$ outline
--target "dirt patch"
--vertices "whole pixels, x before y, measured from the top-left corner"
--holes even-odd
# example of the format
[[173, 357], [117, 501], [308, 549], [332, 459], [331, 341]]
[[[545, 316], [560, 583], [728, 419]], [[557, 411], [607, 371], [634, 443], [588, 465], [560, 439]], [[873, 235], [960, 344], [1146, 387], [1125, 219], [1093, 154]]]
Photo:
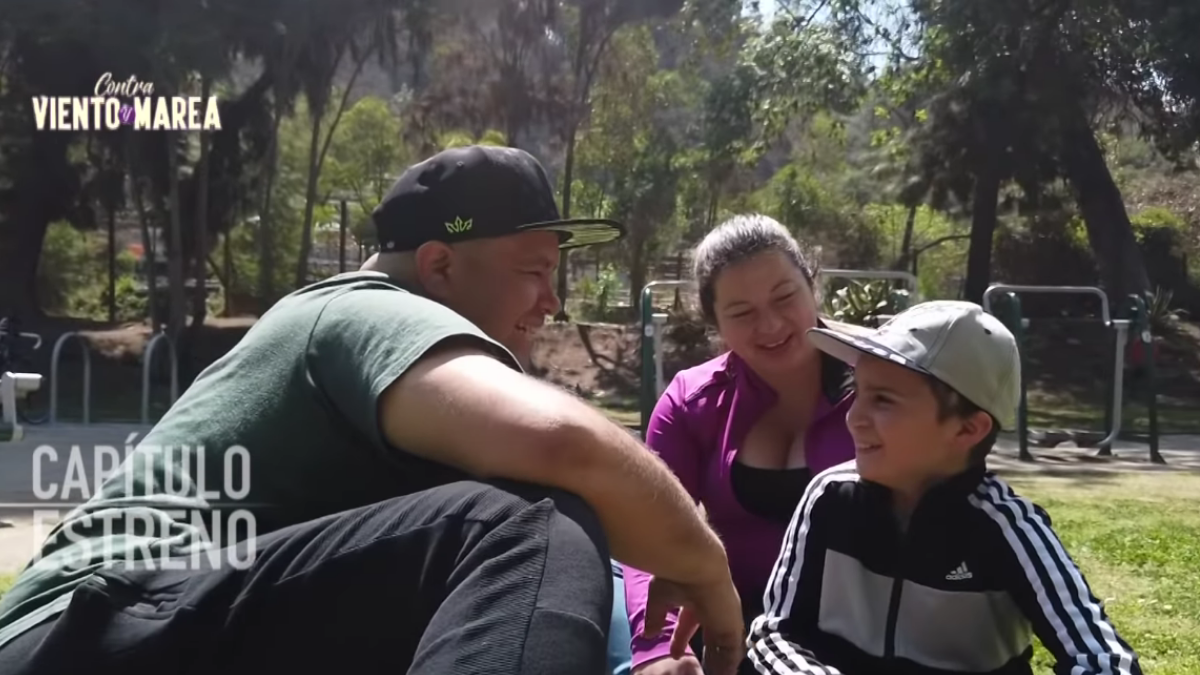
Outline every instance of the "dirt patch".
[[546, 326], [538, 337], [533, 354], [533, 374], [570, 389], [583, 396], [606, 398], [618, 398], [636, 395], [640, 374], [640, 337], [635, 327], [613, 324], [553, 324]]

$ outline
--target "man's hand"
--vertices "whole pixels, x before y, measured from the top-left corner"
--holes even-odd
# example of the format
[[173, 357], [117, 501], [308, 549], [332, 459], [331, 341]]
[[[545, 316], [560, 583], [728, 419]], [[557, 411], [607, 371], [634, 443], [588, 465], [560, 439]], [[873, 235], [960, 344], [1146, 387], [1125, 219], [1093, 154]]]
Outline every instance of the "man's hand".
[[669, 657], [662, 658], [643, 665], [633, 670], [633, 675], [704, 675], [704, 671], [699, 661], [693, 656], [687, 655], [680, 659]]
[[[704, 671], [712, 675], [735, 675], [745, 654], [745, 637], [740, 599], [726, 567], [724, 573], [709, 583], [684, 585], [656, 577], [651, 581], [647, 601], [644, 633], [648, 638], [657, 635], [664, 626], [666, 614], [672, 609], [681, 608], [671, 642], [671, 656], [674, 661], [684, 659], [687, 644], [701, 625], [704, 630]], [[691, 671], [682, 670], [663, 673], [686, 673]]]

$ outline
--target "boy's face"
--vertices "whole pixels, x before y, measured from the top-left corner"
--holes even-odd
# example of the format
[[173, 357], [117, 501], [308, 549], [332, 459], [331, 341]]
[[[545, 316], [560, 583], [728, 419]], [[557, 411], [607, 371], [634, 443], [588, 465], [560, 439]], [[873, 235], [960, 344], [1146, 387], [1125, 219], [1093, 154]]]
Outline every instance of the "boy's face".
[[856, 446], [856, 461], [859, 474], [865, 479], [882, 485], [911, 497], [917, 497], [932, 484], [962, 471], [966, 467], [970, 450], [989, 434], [991, 419], [982, 412], [965, 419], [954, 415], [940, 421], [938, 402], [925, 376], [902, 366], [876, 357], [864, 355], [858, 361], [855, 370], [857, 396], [847, 414], [847, 424]]

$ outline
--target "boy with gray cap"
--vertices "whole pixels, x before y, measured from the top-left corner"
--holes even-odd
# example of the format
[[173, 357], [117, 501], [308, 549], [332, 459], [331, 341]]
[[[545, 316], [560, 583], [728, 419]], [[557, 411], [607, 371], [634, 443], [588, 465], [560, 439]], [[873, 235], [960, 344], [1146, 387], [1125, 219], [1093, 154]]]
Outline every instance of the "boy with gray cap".
[[846, 418], [856, 446], [856, 461], [831, 468], [814, 479], [798, 506], [764, 596], [765, 612], [754, 622], [747, 643], [759, 673], [840, 675], [985, 673], [1001, 675], [1031, 675], [1031, 631], [1056, 658], [1056, 673], [1078, 675], [1141, 675], [1135, 652], [1121, 639], [1052, 528], [1049, 516], [986, 469], [985, 461], [1000, 428], [1013, 428], [1020, 395], [1020, 360], [1015, 339], [1002, 323], [971, 302], [939, 301], [920, 304], [900, 314], [871, 335], [853, 336], [817, 328], [809, 334], [816, 347], [854, 366], [858, 395]]

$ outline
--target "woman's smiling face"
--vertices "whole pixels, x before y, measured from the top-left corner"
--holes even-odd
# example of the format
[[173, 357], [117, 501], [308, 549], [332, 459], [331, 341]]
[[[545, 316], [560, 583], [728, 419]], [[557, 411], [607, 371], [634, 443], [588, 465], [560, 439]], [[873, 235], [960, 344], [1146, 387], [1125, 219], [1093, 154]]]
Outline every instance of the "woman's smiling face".
[[817, 325], [817, 306], [813, 291], [802, 270], [784, 252], [764, 251], [731, 264], [720, 272], [713, 285], [714, 313], [718, 330], [725, 344], [759, 373], [794, 367], [805, 359], [814, 349], [806, 338], [806, 332]]

